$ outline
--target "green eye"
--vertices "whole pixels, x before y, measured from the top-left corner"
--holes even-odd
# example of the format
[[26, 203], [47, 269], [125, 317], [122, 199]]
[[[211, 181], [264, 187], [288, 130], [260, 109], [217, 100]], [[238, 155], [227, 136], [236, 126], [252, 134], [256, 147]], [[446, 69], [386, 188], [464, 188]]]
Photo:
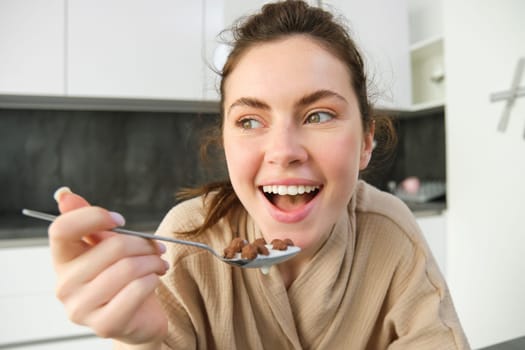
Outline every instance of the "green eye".
[[240, 120], [236, 123], [238, 124], [240, 128], [245, 129], [254, 129], [262, 127], [262, 123], [256, 120], [256, 119], [249, 118], [245, 118]]
[[315, 112], [307, 116], [306, 121], [307, 124], [322, 123], [326, 122], [330, 120], [334, 117], [332, 114], [325, 112]]

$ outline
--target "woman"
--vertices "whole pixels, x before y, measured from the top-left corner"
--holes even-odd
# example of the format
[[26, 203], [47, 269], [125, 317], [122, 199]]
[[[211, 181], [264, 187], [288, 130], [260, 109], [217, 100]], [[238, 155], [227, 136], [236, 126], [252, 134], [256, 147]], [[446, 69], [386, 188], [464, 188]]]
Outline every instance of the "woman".
[[176, 206], [168, 213], [158, 229], [158, 235], [179, 236], [207, 243], [220, 250], [237, 236], [252, 241], [257, 238], [289, 238], [303, 249], [298, 256], [271, 269], [267, 276], [254, 269], [241, 269], [224, 264], [205, 251], [177, 245], [167, 247], [140, 239], [112, 234], [108, 230], [125, 222], [119, 214], [91, 206], [81, 197], [62, 188], [56, 196], [62, 214], [50, 227], [50, 241], [54, 262], [59, 278], [57, 293], [73, 321], [90, 327], [100, 336], [114, 338], [120, 349], [353, 349], [467, 349], [468, 345], [456, 315], [445, 283], [410, 212], [400, 201], [358, 180], [359, 173], [367, 167], [372, 153], [376, 126], [368, 99], [363, 63], [359, 53], [343, 27], [335, 22], [330, 14], [299, 1], [287, 1], [265, 6], [260, 13], [249, 18], [233, 31], [235, 42], [221, 75], [222, 139], [229, 175], [229, 182], [207, 186], [189, 193], [199, 195]]

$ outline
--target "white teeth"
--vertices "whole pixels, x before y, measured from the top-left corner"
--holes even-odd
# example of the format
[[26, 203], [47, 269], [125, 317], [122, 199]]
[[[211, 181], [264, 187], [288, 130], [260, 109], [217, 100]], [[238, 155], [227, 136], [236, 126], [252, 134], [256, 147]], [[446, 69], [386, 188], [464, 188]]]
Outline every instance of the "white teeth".
[[284, 195], [294, 195], [308, 193], [319, 189], [321, 186], [315, 186], [293, 185], [289, 186], [279, 185], [268, 185], [263, 187], [263, 191], [266, 193]]

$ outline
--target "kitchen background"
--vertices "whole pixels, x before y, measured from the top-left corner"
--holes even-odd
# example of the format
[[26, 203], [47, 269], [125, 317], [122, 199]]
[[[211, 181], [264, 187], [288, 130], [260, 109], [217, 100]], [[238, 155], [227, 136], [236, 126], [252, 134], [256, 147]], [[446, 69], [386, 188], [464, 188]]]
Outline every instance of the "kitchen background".
[[[213, 153], [207, 166], [198, 159], [201, 139], [218, 120], [217, 79], [209, 66], [220, 67], [228, 49], [217, 40], [217, 34], [236, 18], [258, 8], [266, 1], [222, 0], [181, 1], [111, 0], [0, 0], [0, 264], [9, 268], [0, 283], [0, 348], [48, 349], [110, 349], [110, 341], [97, 338], [82, 327], [71, 324], [53, 294], [54, 282], [46, 236], [46, 224], [20, 216], [21, 207], [57, 212], [51, 195], [58, 186], [67, 185], [93, 202], [121, 212], [128, 218], [128, 227], [153, 231], [165, 212], [176, 202], [174, 195], [179, 188], [225, 177], [224, 165], [219, 154]], [[394, 117], [400, 141], [391, 158], [366, 176], [370, 182], [405, 199], [411, 207], [446, 278], [472, 348], [505, 349], [505, 343], [525, 336], [525, 288], [523, 252], [525, 232], [521, 223], [523, 190], [525, 142], [522, 138], [525, 100], [516, 99], [506, 132], [495, 130], [505, 103], [490, 103], [490, 94], [510, 89], [517, 60], [525, 55], [525, 36], [520, 26], [525, 3], [518, 0], [498, 2], [479, 1], [386, 0], [362, 1], [324, 0], [309, 3], [337, 10], [348, 18], [355, 37], [364, 51], [379, 111]], [[412, 194], [402, 190], [403, 179], [416, 177], [423, 182], [420, 191]], [[488, 48], [500, 54], [487, 55]]]
[[[0, 239], [24, 239], [47, 236], [47, 223], [22, 217], [21, 210], [28, 207], [57, 214], [56, 204], [51, 195], [61, 185], [66, 184], [88, 198], [92, 204], [115, 209], [124, 214], [130, 226], [152, 232], [164, 215], [176, 202], [175, 193], [180, 189], [226, 178], [226, 166], [217, 148], [210, 148], [210, 156], [205, 160], [200, 158], [200, 146], [208, 131], [219, 123], [219, 113], [95, 111], [29, 109], [0, 109], [0, 170], [3, 180], [0, 186]], [[399, 182], [409, 175], [426, 180], [445, 180], [445, 156], [443, 110], [425, 118], [398, 119], [396, 123], [399, 137], [398, 146], [387, 159], [374, 160], [364, 179], [387, 191], [389, 181]], [[408, 202], [417, 212], [433, 209], [438, 212], [445, 208], [445, 198], [441, 195], [432, 202]]]
[[1, 109], [0, 114], [0, 147], [2, 154], [0, 165], [2, 177], [0, 207], [0, 239], [46, 237], [47, 223], [30, 220], [20, 215], [22, 208], [26, 207], [56, 213], [57, 209], [51, 194], [64, 183], [84, 195], [94, 204], [121, 211], [128, 219], [128, 225], [132, 225], [139, 229], [154, 230], [164, 215], [175, 204], [175, 192], [183, 187], [193, 186], [225, 177], [225, 169], [218, 157], [210, 157], [209, 162], [201, 162], [199, 156], [200, 141], [206, 134], [206, 130], [218, 123], [218, 115], [201, 113], [96, 111], [23, 109]]

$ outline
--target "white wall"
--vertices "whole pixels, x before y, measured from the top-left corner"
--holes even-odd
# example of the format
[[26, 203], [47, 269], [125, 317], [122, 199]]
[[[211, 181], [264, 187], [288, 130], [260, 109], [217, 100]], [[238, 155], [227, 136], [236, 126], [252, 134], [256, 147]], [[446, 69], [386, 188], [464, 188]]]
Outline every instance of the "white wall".
[[[522, 135], [525, 125], [525, 98], [517, 100], [513, 109], [508, 130], [502, 134], [496, 128], [504, 108], [504, 103], [490, 103], [490, 94], [506, 90], [510, 87], [518, 57], [525, 57], [525, 32], [522, 27], [525, 4], [522, 0], [489, 1], [467, 0], [444, 0], [445, 63], [447, 84], [446, 93], [446, 116], [448, 205], [447, 228], [447, 268], [449, 285], [462, 323], [473, 348], [483, 347], [525, 335], [525, 226], [523, 220], [525, 209], [524, 201], [525, 195], [525, 141]], [[525, 77], [521, 77], [521, 86], [525, 86]]]
[[[522, 183], [525, 178], [525, 141], [522, 136], [525, 126], [525, 99], [517, 100], [513, 109], [508, 129], [505, 133], [497, 132], [497, 125], [503, 111], [504, 103], [490, 103], [490, 94], [509, 89], [518, 58], [525, 57], [525, 32], [522, 28], [525, 3], [520, 0], [490, 1], [464, 0], [409, 0], [411, 29], [410, 36], [412, 43], [442, 35], [444, 39], [447, 160], [447, 167], [446, 276], [459, 317], [472, 347], [477, 349], [525, 335], [525, 227], [523, 223], [525, 188]], [[520, 82], [525, 88], [525, 75]]]
[[409, 14], [410, 35], [409, 36], [411, 45], [426, 39], [442, 35], [443, 31], [442, 14], [442, 0], [408, 0]]

